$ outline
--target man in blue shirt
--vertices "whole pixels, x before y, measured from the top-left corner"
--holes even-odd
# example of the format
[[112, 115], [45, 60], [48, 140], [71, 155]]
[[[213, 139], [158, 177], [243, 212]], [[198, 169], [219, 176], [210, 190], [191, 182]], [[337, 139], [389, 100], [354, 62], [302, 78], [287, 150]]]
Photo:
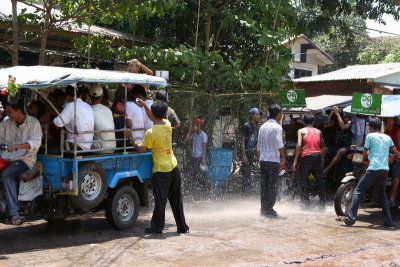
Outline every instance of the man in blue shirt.
[[369, 133], [366, 138], [364, 148], [364, 156], [366, 156], [368, 150], [368, 158], [370, 162], [366, 172], [357, 185], [354, 191], [348, 216], [338, 217], [337, 220], [342, 221], [348, 226], [354, 225], [356, 218], [360, 200], [364, 192], [368, 190], [371, 186], [375, 186], [378, 194], [378, 199], [381, 204], [384, 218], [384, 226], [393, 227], [393, 225], [385, 188], [389, 170], [388, 158], [390, 148], [396, 154], [400, 156], [400, 152], [395, 148], [392, 139], [387, 135], [380, 132], [382, 125], [380, 118], [372, 118], [369, 123]]

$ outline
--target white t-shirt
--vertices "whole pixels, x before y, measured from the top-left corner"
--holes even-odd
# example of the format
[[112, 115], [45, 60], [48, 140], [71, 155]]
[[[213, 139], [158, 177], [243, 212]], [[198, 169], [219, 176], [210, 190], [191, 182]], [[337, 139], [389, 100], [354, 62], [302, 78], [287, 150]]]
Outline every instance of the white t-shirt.
[[[103, 130], [115, 130], [114, 122], [111, 109], [106, 106], [102, 104], [97, 104], [92, 106], [94, 113], [94, 131]], [[100, 133], [95, 133], [94, 136], [93, 148], [97, 149], [106, 148], [115, 148], [116, 146], [115, 136], [115, 132], [104, 132]], [[107, 150], [100, 153], [113, 153], [114, 150]], [[110, 139], [112, 141], [106, 141]]]
[[[153, 123], [147, 115], [147, 114], [144, 108], [142, 107], [143, 116], [144, 120], [144, 128], [147, 129], [151, 128], [154, 124]], [[146, 105], [150, 108], [154, 101], [149, 99], [148, 99], [144, 101]]]
[[137, 144], [141, 142], [143, 138], [145, 133], [144, 126], [144, 118], [142, 108], [135, 103], [131, 101], [127, 101], [129, 102], [126, 102], [126, 110], [127, 118], [131, 120], [132, 121], [132, 125], [131, 129], [142, 129], [144, 130], [140, 130], [132, 131], [132, 138], [137, 141]]
[[[94, 115], [92, 107], [88, 104], [77, 97], [76, 104], [76, 110], [77, 114], [76, 119], [76, 128], [77, 132], [94, 131]], [[74, 115], [75, 111], [74, 102], [70, 102], [65, 105], [63, 110], [60, 115], [53, 120], [54, 124], [58, 127], [62, 127], [66, 126], [69, 131], [74, 131], [75, 122], [74, 121], [75, 116]], [[93, 133], [89, 133], [81, 134], [77, 133], [77, 144], [84, 150], [90, 150], [92, 145], [93, 137]], [[74, 142], [74, 133], [67, 133], [67, 142]], [[63, 121], [67, 124], [63, 125]]]

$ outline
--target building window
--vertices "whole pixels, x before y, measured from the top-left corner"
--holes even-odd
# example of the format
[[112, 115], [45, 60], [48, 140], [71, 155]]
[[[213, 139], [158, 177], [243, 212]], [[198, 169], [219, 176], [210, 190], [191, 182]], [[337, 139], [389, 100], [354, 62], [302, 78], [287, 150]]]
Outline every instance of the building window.
[[312, 76], [312, 71], [300, 69], [295, 69], [294, 73], [294, 77], [295, 79], [299, 78], [304, 77]]

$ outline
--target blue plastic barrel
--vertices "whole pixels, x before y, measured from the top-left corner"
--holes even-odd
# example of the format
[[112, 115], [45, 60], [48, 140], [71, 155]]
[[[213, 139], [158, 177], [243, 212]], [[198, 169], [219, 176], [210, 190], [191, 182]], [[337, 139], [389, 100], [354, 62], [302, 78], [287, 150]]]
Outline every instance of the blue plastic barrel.
[[209, 159], [207, 175], [207, 178], [209, 182], [214, 188], [218, 188], [224, 186], [228, 181], [231, 176], [232, 160], [233, 152], [224, 148], [209, 148], [210, 155]]

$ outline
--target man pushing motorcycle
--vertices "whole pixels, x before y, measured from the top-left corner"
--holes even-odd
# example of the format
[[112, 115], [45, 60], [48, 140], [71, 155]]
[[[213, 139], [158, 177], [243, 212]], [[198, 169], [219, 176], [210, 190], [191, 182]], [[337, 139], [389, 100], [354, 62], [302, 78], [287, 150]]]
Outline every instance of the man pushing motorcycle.
[[391, 150], [398, 156], [400, 156], [400, 152], [396, 148], [391, 138], [387, 135], [381, 132], [382, 123], [379, 118], [371, 118], [369, 124], [369, 133], [365, 139], [364, 150], [364, 157], [368, 156], [370, 163], [364, 176], [361, 178], [354, 191], [348, 216], [340, 216], [335, 220], [344, 222], [348, 227], [354, 224], [356, 220], [359, 203], [364, 192], [368, 190], [371, 186], [375, 186], [378, 194], [378, 200], [382, 206], [384, 221], [384, 226], [393, 227], [393, 224], [385, 189], [386, 187], [385, 183], [388, 176], [389, 168], [388, 158], [389, 154], [389, 150]]

